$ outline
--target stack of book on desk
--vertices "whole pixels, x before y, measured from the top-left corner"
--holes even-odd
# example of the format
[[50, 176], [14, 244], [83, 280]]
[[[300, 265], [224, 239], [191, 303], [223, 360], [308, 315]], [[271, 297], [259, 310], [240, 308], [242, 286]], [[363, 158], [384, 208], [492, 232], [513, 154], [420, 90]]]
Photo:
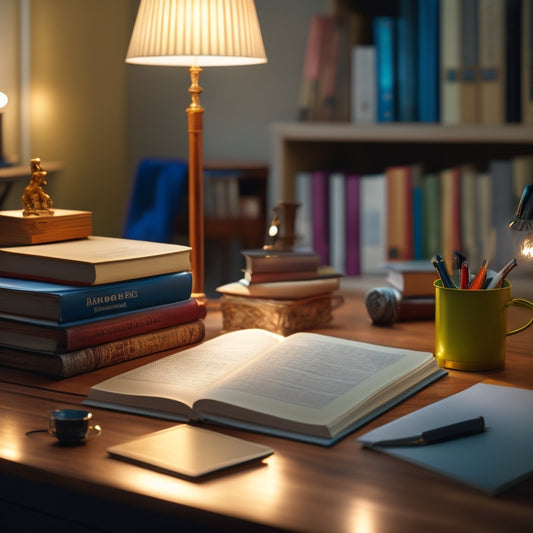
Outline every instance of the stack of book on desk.
[[259, 328], [283, 335], [288, 335], [295, 332], [322, 326], [328, 323], [332, 317], [332, 311], [340, 297], [334, 297], [333, 293], [339, 288], [340, 274], [327, 268], [320, 267], [320, 257], [315, 251], [308, 249], [278, 250], [250, 249], [242, 251], [245, 261], [244, 277], [237, 282], [226, 284], [216, 289], [222, 294], [221, 307], [223, 319], [223, 328], [228, 331], [251, 328]]
[[0, 364], [30, 371], [35, 371], [59, 378], [71, 376], [146, 355], [194, 343], [203, 340], [205, 308], [191, 297], [190, 248], [180, 245], [95, 236], [83, 239], [43, 244], [0, 248], [0, 298]]

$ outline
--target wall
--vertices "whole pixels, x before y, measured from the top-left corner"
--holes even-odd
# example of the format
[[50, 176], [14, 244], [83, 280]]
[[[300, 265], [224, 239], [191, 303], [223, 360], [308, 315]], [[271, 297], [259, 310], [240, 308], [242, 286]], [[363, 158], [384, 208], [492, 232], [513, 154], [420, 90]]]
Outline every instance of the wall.
[[[138, 0], [22, 0], [29, 3], [31, 20], [30, 129], [31, 156], [64, 162], [65, 170], [50, 180], [49, 190], [57, 207], [93, 210], [95, 233], [117, 235], [121, 232], [132, 180], [139, 160], [148, 156], [186, 157], [188, 148], [185, 110], [189, 104], [189, 75], [186, 68], [154, 67], [126, 65], [124, 60], [138, 5]], [[312, 14], [328, 10], [328, 0], [255, 0], [268, 60], [266, 65], [204, 69], [199, 82], [204, 89], [200, 100], [204, 109], [204, 159], [220, 158], [269, 161], [270, 153], [269, 122], [295, 119], [308, 24]], [[9, 13], [11, 27], [18, 27], [16, 0], [0, 0], [0, 14]], [[20, 190], [13, 190], [4, 208], [14, 209], [20, 206]], [[6, 38], [0, 31], [0, 47]], [[13, 129], [10, 142], [19, 134]], [[17, 79], [17, 73], [10, 73], [10, 79]], [[18, 51], [14, 48], [12, 57], [18, 57]], [[3, 72], [0, 62], [0, 84]]]

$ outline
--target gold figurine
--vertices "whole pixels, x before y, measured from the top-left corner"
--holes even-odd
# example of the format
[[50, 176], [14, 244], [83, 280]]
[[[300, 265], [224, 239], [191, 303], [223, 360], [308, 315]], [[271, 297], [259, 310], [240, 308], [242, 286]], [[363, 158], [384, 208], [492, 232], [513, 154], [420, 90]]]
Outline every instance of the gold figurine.
[[30, 162], [31, 177], [30, 182], [25, 188], [22, 196], [23, 212], [23, 216], [36, 215], [53, 215], [54, 212], [52, 208], [53, 204], [51, 197], [43, 191], [43, 186], [47, 185], [46, 177], [47, 172], [42, 170], [40, 160], [40, 158], [33, 158]]

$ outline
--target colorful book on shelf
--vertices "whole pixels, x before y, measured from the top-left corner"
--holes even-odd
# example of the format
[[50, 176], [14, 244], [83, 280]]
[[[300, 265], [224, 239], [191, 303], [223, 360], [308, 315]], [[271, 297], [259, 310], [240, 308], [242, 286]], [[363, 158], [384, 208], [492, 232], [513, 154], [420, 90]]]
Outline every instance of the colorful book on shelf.
[[418, 22], [417, 33], [418, 37], [417, 56], [417, 69], [418, 73], [417, 80], [418, 120], [422, 122], [439, 122], [440, 118], [439, 88], [440, 84], [439, 35], [439, 23], [440, 19], [439, 6], [440, 0], [424, 0], [418, 2]]
[[449, 268], [451, 268], [454, 250], [462, 250], [461, 233], [461, 177], [460, 166], [445, 169], [440, 172], [441, 196], [441, 254], [447, 263]]
[[217, 287], [217, 293], [260, 298], [283, 299], [296, 299], [309, 297], [332, 292], [338, 290], [340, 286], [340, 276], [321, 277], [317, 279], [294, 281], [286, 281], [262, 283], [249, 283], [244, 280], [230, 283]]
[[244, 249], [241, 252], [245, 260], [245, 270], [255, 273], [286, 272], [291, 272], [316, 271], [320, 264], [320, 258], [318, 254], [310, 248], [295, 248], [291, 250]]
[[298, 105], [299, 109], [299, 119], [304, 121], [310, 119], [311, 110], [315, 104], [318, 94], [318, 86], [320, 70], [320, 61], [323, 44], [324, 33], [328, 16], [316, 14], [312, 18], [309, 26], [302, 75]]
[[523, 124], [533, 124], [533, 0], [522, 0], [522, 24], [521, 29], [522, 33], [521, 48], [521, 72], [522, 76], [521, 91], [521, 120]]
[[321, 170], [315, 170], [312, 174], [313, 212], [313, 249], [317, 252], [320, 257], [320, 265], [328, 265], [330, 262], [329, 235], [329, 202], [328, 198], [329, 194], [328, 190], [329, 186], [328, 184], [329, 172]]
[[521, 106], [522, 70], [522, 0], [505, 0], [505, 122], [510, 123], [520, 123], [522, 119]]
[[387, 179], [388, 216], [387, 223], [387, 258], [390, 260], [410, 260], [414, 258], [413, 228], [413, 205], [412, 178], [413, 166], [409, 165], [400, 165], [398, 166], [388, 167], [385, 171]]
[[417, 61], [418, 39], [417, 27], [418, 15], [417, 0], [398, 0], [398, 16], [396, 20], [396, 50], [397, 66], [396, 70], [397, 88], [397, 119], [401, 122], [414, 122], [418, 120], [417, 89], [417, 80], [418, 76]]
[[460, 78], [461, 60], [460, 45], [461, 41], [460, 8], [461, 0], [447, 0], [440, 2], [440, 33], [439, 42], [441, 71], [440, 86], [440, 119], [445, 124], [459, 124], [461, 120], [460, 115], [461, 107]]
[[84, 238], [92, 234], [92, 212], [82, 211], [54, 209], [54, 214], [49, 216], [24, 216], [22, 209], [14, 210], [0, 211], [0, 245], [27, 245]]
[[373, 27], [374, 43], [376, 47], [376, 55], [377, 63], [376, 67], [377, 79], [377, 116], [378, 122], [390, 122], [396, 120], [396, 88], [395, 77], [396, 65], [394, 49], [395, 37], [395, 21], [393, 17], [385, 16], [373, 17]]
[[387, 256], [387, 238], [388, 212], [387, 187], [387, 178], [385, 174], [368, 174], [361, 176], [359, 185], [360, 189], [359, 219], [360, 223], [360, 266], [361, 274], [375, 274], [380, 270], [379, 265], [385, 261]]
[[422, 188], [423, 172], [423, 168], [421, 164], [411, 166], [412, 193], [413, 231], [413, 259], [419, 260], [424, 258], [424, 236], [425, 228], [423, 222], [423, 193]]
[[186, 300], [154, 306], [134, 311], [123, 312], [118, 315], [106, 318], [88, 319], [56, 325], [47, 320], [35, 320], [7, 315], [0, 315], [0, 336], [2, 345], [25, 350], [32, 350], [52, 354], [64, 353], [152, 331], [203, 318], [206, 316], [206, 307], [199, 305], [196, 299], [190, 298]]
[[513, 189], [513, 171], [512, 160], [508, 159], [496, 159], [489, 162], [489, 173], [491, 177], [492, 191], [492, 226], [495, 232], [496, 243], [495, 254], [492, 259], [493, 269], [498, 270], [504, 266], [514, 255], [513, 242], [510, 237], [508, 225], [510, 216], [508, 215], [514, 213], [517, 205], [514, 200]]
[[439, 174], [434, 172], [424, 174], [422, 181], [422, 218], [424, 227], [423, 236], [423, 257], [427, 258], [432, 257], [441, 251], [441, 243], [440, 185]]
[[435, 290], [433, 283], [438, 277], [435, 269], [430, 260], [413, 260], [411, 261], [392, 261], [388, 262], [383, 265], [387, 272], [387, 281], [394, 287], [401, 291], [403, 298], [407, 298], [425, 296], [434, 296]]
[[505, 0], [478, 0], [479, 23], [479, 122], [483, 124], [504, 124], [506, 115], [505, 106], [506, 93], [505, 95], [506, 43]]
[[376, 59], [376, 47], [373, 45], [355, 45], [352, 51], [352, 68], [351, 89], [352, 93], [351, 100], [351, 121], [357, 123], [373, 123], [377, 122], [377, 98]]
[[463, 124], [470, 124], [479, 123], [480, 118], [479, 107], [479, 91], [480, 87], [479, 80], [479, 17], [478, 0], [460, 0], [460, 40], [461, 60], [460, 89], [460, 122]]
[[85, 286], [57, 284], [28, 279], [0, 278], [0, 313], [52, 321], [60, 323], [120, 314], [127, 311], [188, 299], [191, 295], [192, 285], [192, 276], [189, 271], [166, 274], [101, 285]]
[[479, 214], [480, 205], [479, 184], [479, 172], [475, 165], [470, 164], [460, 165], [460, 189], [461, 245], [461, 251], [467, 258], [470, 268], [477, 269], [481, 262], [484, 256], [481, 246], [481, 240], [482, 230], [479, 226], [480, 219]]
[[310, 333], [297, 333], [286, 338], [264, 330], [248, 329], [224, 334], [178, 354], [171, 355], [92, 386], [84, 404], [184, 421], [193, 419], [201, 422], [221, 424], [329, 446], [362, 425], [444, 375], [431, 353], [375, 345]]
[[176, 272], [190, 270], [190, 247], [180, 245], [101, 236], [90, 236], [85, 239], [43, 244], [0, 248], [0, 275], [82, 285], [95, 285]]
[[312, 184], [311, 173], [306, 171], [301, 171], [296, 174], [295, 179], [295, 200], [299, 205], [296, 217], [295, 226], [295, 230], [297, 237], [298, 246], [312, 248]]
[[[483, 416], [487, 428], [483, 433], [428, 446], [394, 447], [377, 447], [373, 449], [440, 473], [493, 495], [500, 493], [517, 483], [531, 476], [533, 469], [531, 450], [533, 443], [533, 427], [530, 422], [530, 414], [533, 410], [533, 391], [514, 387], [480, 383], [388, 423], [361, 436], [357, 440], [368, 447], [377, 441], [419, 434], [423, 431]], [[502, 459], [502, 450], [505, 455]]]
[[347, 174], [346, 179], [346, 219], [345, 224], [346, 228], [345, 249], [346, 258], [345, 265], [345, 274], [348, 276], [357, 276], [361, 274], [360, 259], [360, 187], [360, 176], [356, 174]]
[[0, 345], [0, 365], [27, 371], [37, 372], [57, 378], [66, 378], [148, 355], [177, 348], [202, 341], [205, 335], [205, 326], [203, 320], [198, 320], [132, 336], [66, 353], [52, 355], [36, 351], [19, 350]]
[[330, 265], [338, 271], [344, 273], [346, 269], [346, 217], [347, 213], [346, 190], [346, 177], [344, 173], [340, 172], [333, 172], [329, 177], [328, 184], [329, 188], [328, 192], [329, 202], [329, 245]]

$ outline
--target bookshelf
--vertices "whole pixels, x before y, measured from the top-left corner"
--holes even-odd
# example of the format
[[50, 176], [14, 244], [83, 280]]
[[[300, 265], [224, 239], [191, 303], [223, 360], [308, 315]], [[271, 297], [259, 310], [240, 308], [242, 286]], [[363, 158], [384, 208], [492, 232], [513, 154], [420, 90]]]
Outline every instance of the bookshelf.
[[387, 166], [422, 162], [427, 170], [437, 170], [454, 165], [472, 162], [482, 165], [487, 163], [489, 159], [510, 158], [519, 155], [533, 155], [533, 126], [506, 124], [497, 126], [475, 125], [450, 125], [411, 123], [395, 123], [363, 125], [348, 123], [302, 122], [280, 122], [271, 124], [272, 151], [268, 197], [270, 206], [281, 200], [294, 201], [294, 178], [297, 172], [319, 168], [334, 169], [344, 168], [367, 174], [381, 172]]

